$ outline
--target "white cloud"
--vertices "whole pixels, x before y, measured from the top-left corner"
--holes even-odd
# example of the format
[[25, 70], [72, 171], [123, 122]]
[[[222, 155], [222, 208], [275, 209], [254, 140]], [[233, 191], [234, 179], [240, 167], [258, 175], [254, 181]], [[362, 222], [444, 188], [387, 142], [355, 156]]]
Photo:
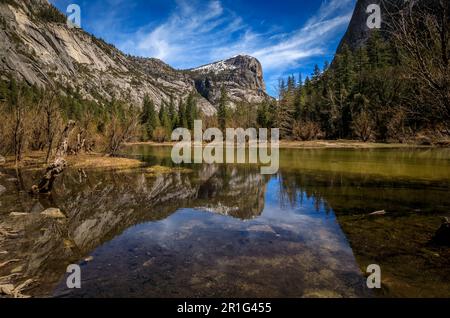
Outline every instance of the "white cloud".
[[306, 59], [322, 55], [328, 54], [328, 42], [336, 37], [338, 31], [342, 30], [349, 22], [355, 0], [327, 0], [323, 2], [319, 10], [295, 31], [286, 34], [282, 33], [276, 26], [267, 26], [269, 31], [263, 33], [257, 32], [235, 13], [224, 8], [220, 0], [208, 0], [205, 6], [205, 1], [197, 0], [177, 0], [177, 7], [164, 22], [156, 26], [147, 26], [130, 35], [126, 35], [126, 39], [117, 45], [125, 51], [132, 54], [151, 57], [157, 57], [178, 68], [190, 68], [239, 54], [246, 54], [254, 56], [260, 60], [268, 78], [274, 78], [276, 74], [282, 75], [284, 71], [296, 67]]
[[210, 1], [206, 5], [201, 5], [192, 1], [178, 0], [176, 9], [165, 22], [151, 29], [143, 28], [133, 35], [132, 38], [122, 43], [119, 47], [123, 49], [140, 55], [159, 58], [169, 63], [178, 67], [189, 67], [210, 59], [209, 53], [215, 48], [222, 46], [226, 46], [238, 32], [243, 31], [244, 26], [241, 18], [237, 16], [232, 12], [226, 11], [218, 0]]

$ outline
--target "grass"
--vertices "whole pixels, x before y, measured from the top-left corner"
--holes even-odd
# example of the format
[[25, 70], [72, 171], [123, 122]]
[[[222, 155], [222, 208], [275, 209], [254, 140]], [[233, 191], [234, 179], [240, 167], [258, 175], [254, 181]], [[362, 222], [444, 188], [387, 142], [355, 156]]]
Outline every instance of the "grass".
[[[70, 168], [77, 169], [130, 169], [142, 167], [144, 163], [136, 159], [123, 158], [119, 157], [110, 157], [95, 153], [93, 154], [83, 154], [75, 156], [67, 156], [66, 159]], [[31, 152], [27, 154], [19, 165], [19, 167], [29, 170], [36, 170], [45, 168], [47, 165], [45, 162], [45, 153], [37, 151], [35, 152]], [[4, 165], [7, 168], [15, 168], [14, 158], [10, 156], [6, 157], [6, 161]]]
[[91, 155], [85, 155], [71, 156], [67, 157], [70, 168], [81, 169], [127, 169], [138, 168], [143, 166], [143, 162], [135, 159], [124, 158], [118, 157], [109, 157], [97, 154]]

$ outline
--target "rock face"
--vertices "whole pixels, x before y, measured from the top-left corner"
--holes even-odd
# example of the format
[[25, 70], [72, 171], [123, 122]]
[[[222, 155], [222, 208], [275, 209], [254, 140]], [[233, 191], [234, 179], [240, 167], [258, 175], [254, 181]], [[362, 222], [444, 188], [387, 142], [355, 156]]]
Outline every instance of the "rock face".
[[367, 21], [372, 12], [367, 13], [369, 6], [373, 4], [379, 5], [381, 10], [381, 29], [379, 30], [384, 38], [388, 39], [390, 35], [387, 31], [387, 26], [390, 24], [389, 19], [395, 19], [397, 14], [406, 7], [414, 5], [415, 7], [426, 8], [429, 10], [440, 10], [438, 0], [413, 0], [408, 2], [404, 0], [358, 0], [348, 28], [338, 48], [337, 53], [341, 52], [343, 45], [346, 44], [351, 50], [355, 50], [365, 44], [369, 38], [371, 33], [377, 29], [370, 29], [367, 24]]
[[193, 90], [199, 92], [198, 105], [206, 115], [215, 114], [219, 88], [223, 85], [227, 88], [232, 101], [259, 101], [266, 97], [261, 65], [255, 58], [244, 56], [239, 56], [226, 61], [219, 62], [211, 65], [222, 64], [226, 66], [213, 72], [214, 76], [205, 68], [190, 70], [176, 70], [158, 59], [130, 57], [112, 46], [79, 29], [68, 28], [64, 16], [57, 11], [45, 0], [32, 0], [26, 1], [11, 0], [0, 2], [0, 72], [3, 80], [10, 74], [29, 83], [45, 87], [49, 86], [64, 89], [78, 90], [83, 97], [93, 100], [110, 100], [113, 96], [140, 106], [145, 95], [153, 99], [157, 106], [172, 96], [177, 99], [187, 97]]
[[[389, 25], [389, 19], [396, 15], [401, 8], [405, 6], [405, 0], [358, 0], [348, 28], [338, 48], [337, 53], [341, 52], [343, 45], [346, 44], [351, 50], [355, 50], [365, 44], [370, 37], [371, 32], [378, 29], [370, 29], [367, 24], [367, 20], [372, 13], [372, 11], [367, 12], [370, 5], [374, 4], [379, 5], [381, 12], [381, 27], [380, 31], [383, 37], [388, 38], [389, 34], [386, 30], [386, 26]], [[431, 5], [433, 5], [433, 0], [431, 0]]]
[[205, 98], [209, 100], [214, 104], [218, 104], [221, 94], [221, 90], [222, 84], [226, 88], [230, 95], [231, 104], [244, 101], [255, 103], [261, 102], [267, 97], [266, 88], [263, 77], [262, 66], [258, 60], [250, 56], [239, 55], [232, 58], [203, 66], [189, 70], [195, 81], [196, 90]]
[[366, 43], [370, 36], [371, 30], [367, 25], [367, 20], [369, 16], [366, 12], [368, 6], [372, 4], [376, 4], [381, 6], [381, 0], [358, 0], [352, 17], [348, 28], [338, 48], [338, 53], [341, 51], [344, 44], [348, 46], [352, 50], [358, 48], [362, 45]]

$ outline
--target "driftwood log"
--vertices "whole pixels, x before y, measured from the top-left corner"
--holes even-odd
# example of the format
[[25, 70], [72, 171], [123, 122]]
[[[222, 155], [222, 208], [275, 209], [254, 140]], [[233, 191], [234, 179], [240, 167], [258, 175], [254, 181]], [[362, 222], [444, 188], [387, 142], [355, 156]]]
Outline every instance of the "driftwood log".
[[56, 153], [56, 157], [53, 163], [48, 166], [44, 175], [40, 181], [38, 185], [33, 185], [30, 191], [34, 194], [50, 194], [52, 191], [54, 183], [56, 179], [64, 170], [67, 166], [67, 162], [64, 158], [67, 154], [69, 147], [68, 148], [70, 134], [75, 126], [75, 121], [70, 120], [67, 124], [63, 131], [57, 147]]

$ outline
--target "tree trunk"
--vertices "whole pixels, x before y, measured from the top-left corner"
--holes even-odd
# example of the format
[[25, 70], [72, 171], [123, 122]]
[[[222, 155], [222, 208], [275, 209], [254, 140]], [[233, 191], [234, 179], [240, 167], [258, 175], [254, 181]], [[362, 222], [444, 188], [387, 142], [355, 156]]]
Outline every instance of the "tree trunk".
[[67, 124], [62, 134], [56, 150], [56, 158], [58, 158], [66, 156], [68, 151], [68, 143], [69, 137], [71, 132], [75, 126], [75, 121], [71, 120], [67, 123]]
[[52, 192], [54, 182], [57, 176], [58, 176], [63, 172], [67, 165], [67, 162], [62, 158], [57, 158], [54, 162], [47, 167], [46, 172], [39, 184], [32, 187], [32, 192], [36, 194], [48, 194]]
[[62, 134], [57, 148], [55, 161], [47, 167], [46, 172], [41, 180], [38, 185], [33, 185], [31, 191], [32, 193], [37, 194], [50, 194], [52, 191], [54, 182], [58, 176], [62, 173], [67, 166], [67, 162], [63, 157], [67, 155], [68, 147], [68, 141], [71, 132], [75, 126], [75, 121], [70, 120], [67, 124]]
[[81, 130], [77, 135], [77, 144], [75, 149], [75, 153], [76, 155], [85, 148], [86, 138], [86, 132], [85, 130]]

